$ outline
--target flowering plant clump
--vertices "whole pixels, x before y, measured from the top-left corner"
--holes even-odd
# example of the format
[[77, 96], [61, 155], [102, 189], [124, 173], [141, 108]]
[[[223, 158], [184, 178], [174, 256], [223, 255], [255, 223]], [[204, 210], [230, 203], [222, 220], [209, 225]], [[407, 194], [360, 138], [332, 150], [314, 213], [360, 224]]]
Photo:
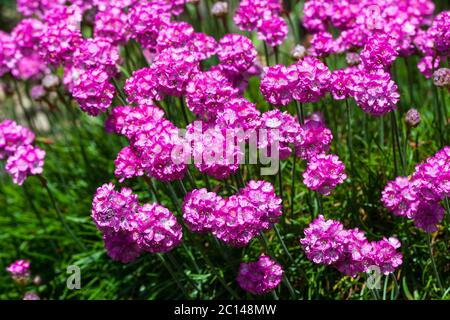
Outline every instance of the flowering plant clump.
[[[268, 294], [275, 299], [412, 299], [419, 297], [436, 300], [448, 298], [450, 183], [450, 10], [448, 0], [243, 0], [237, 1], [173, 0], [2, 0], [0, 19], [0, 218], [2, 225], [2, 261], [12, 263], [1, 268], [9, 281], [0, 282], [0, 299], [32, 300], [79, 299], [249, 299]], [[249, 305], [245, 314], [256, 314], [259, 309]], [[28, 261], [21, 258], [32, 257], [33, 274]]]

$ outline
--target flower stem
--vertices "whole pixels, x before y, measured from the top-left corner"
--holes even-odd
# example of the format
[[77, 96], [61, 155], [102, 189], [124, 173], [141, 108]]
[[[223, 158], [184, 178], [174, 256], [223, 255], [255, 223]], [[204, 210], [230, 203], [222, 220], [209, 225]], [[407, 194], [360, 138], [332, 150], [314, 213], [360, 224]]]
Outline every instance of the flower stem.
[[433, 270], [435, 274], [438, 285], [440, 289], [441, 295], [445, 294], [444, 293], [444, 291], [440, 276], [437, 268], [433, 253], [431, 236], [428, 234], [427, 233], [428, 240], [428, 244], [431, 262], [432, 264]]

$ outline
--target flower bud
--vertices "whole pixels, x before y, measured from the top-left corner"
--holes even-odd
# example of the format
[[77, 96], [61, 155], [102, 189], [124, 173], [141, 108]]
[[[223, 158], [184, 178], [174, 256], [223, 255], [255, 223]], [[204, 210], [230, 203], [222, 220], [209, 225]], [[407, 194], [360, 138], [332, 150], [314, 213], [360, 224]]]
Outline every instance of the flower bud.
[[450, 87], [450, 69], [448, 68], [441, 68], [437, 70], [436, 70], [433, 75], [433, 81], [436, 87]]
[[306, 50], [304, 46], [300, 45], [296, 45], [292, 50], [291, 53], [291, 57], [294, 59], [299, 60], [303, 58], [306, 54]]
[[223, 17], [227, 15], [228, 13], [228, 2], [218, 1], [213, 6], [211, 10], [211, 14], [216, 17]]
[[408, 127], [413, 128], [417, 127], [420, 123], [421, 122], [421, 118], [420, 114], [417, 109], [409, 109], [405, 116], [405, 121]]

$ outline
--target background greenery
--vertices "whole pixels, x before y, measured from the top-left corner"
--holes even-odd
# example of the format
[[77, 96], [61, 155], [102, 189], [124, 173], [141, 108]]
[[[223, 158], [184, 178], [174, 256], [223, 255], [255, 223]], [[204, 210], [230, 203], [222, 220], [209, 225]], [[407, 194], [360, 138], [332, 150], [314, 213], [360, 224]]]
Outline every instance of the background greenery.
[[[267, 232], [268, 249], [260, 239], [254, 239], [247, 248], [234, 249], [218, 243], [212, 237], [193, 234], [184, 229], [184, 244], [163, 256], [144, 254], [135, 262], [127, 265], [112, 261], [105, 253], [101, 237], [90, 217], [92, 197], [97, 187], [108, 181], [118, 184], [113, 174], [116, 155], [127, 142], [123, 138], [105, 133], [104, 126], [105, 115], [95, 118], [86, 116], [61, 88], [59, 97], [51, 108], [46, 103], [30, 102], [26, 93], [30, 84], [19, 84], [16, 89], [11, 79], [3, 78], [5, 88], [0, 101], [0, 118], [14, 118], [22, 125], [35, 128], [39, 146], [47, 151], [44, 175], [55, 201], [51, 201], [48, 191], [37, 177], [28, 178], [23, 187], [15, 186], [3, 169], [4, 161], [0, 163], [0, 299], [20, 299], [25, 289], [14, 284], [5, 268], [18, 258], [30, 259], [32, 273], [41, 277], [41, 284], [26, 289], [37, 292], [43, 299], [158, 299], [191, 298], [212, 299], [245, 298], [272, 299], [272, 295], [256, 297], [241, 290], [235, 280], [240, 262], [254, 260], [263, 252], [267, 252], [281, 264], [295, 292], [291, 292], [284, 281], [276, 291], [276, 296], [285, 299], [374, 299], [373, 293], [366, 288], [364, 274], [355, 279], [344, 276], [332, 268], [316, 265], [307, 260], [298, 243], [305, 227], [321, 210], [313, 194], [302, 183], [303, 163], [298, 160], [293, 171], [293, 156], [282, 163], [284, 199], [284, 219], [278, 226], [290, 255], [284, 251], [275, 231]], [[441, 290], [431, 263], [429, 241], [426, 234], [413, 226], [411, 222], [395, 216], [383, 208], [380, 201], [380, 194], [388, 180], [411, 173], [415, 165], [449, 143], [448, 109], [450, 97], [448, 91], [436, 89], [416, 68], [418, 57], [397, 60], [393, 67], [393, 76], [399, 87], [401, 98], [398, 111], [381, 118], [366, 116], [351, 100], [350, 115], [352, 144], [347, 140], [350, 136], [345, 102], [335, 102], [329, 97], [318, 103], [305, 105], [306, 114], [321, 111], [334, 135], [331, 152], [338, 154], [346, 165], [349, 178], [328, 197], [322, 197], [325, 217], [341, 220], [347, 228], [357, 227], [366, 232], [369, 240], [378, 240], [384, 236], [397, 236], [402, 243], [403, 264], [393, 277], [383, 278], [379, 297], [389, 299], [449, 299], [450, 275], [450, 215], [448, 211], [438, 231], [431, 236], [433, 253], [442, 284]], [[156, 182], [157, 195], [153, 193], [144, 179], [134, 179], [121, 184], [130, 187], [139, 194], [141, 203], [152, 202], [157, 198], [181, 219], [168, 188], [174, 189], [180, 201], [184, 192], [176, 182], [170, 186]], [[207, 14], [211, 1], [202, 1], [201, 12], [203, 19], [201, 23], [190, 5], [181, 18], [192, 23], [195, 28], [219, 38], [225, 33], [225, 25]], [[297, 25], [302, 5], [292, 0], [290, 17], [294, 23], [290, 37], [280, 49], [281, 62], [290, 65], [289, 51], [297, 41], [293, 35], [305, 41], [305, 34]], [[9, 31], [20, 18], [15, 13], [14, 2], [1, 0], [0, 5], [0, 28]], [[259, 79], [252, 78], [245, 96], [263, 111], [269, 108], [259, 92]], [[74, 264], [81, 268], [81, 290], [68, 290], [66, 267]], [[394, 166], [392, 119], [394, 115], [400, 127], [400, 142], [404, 157], [403, 165], [398, 155]], [[405, 112], [413, 106], [421, 112], [422, 122], [418, 128], [408, 131], [403, 120]], [[226, 181], [209, 181], [215, 190], [225, 196], [235, 192], [236, 182], [233, 177]], [[180, 127], [184, 124], [177, 101], [166, 100], [170, 118]], [[331, 69], [345, 66], [343, 56], [326, 60]], [[242, 167], [244, 179], [259, 178], [250, 167]], [[192, 168], [197, 186], [206, 186], [205, 178]], [[136, 45], [128, 44], [128, 55], [140, 56]], [[250, 34], [263, 60], [265, 48]], [[144, 65], [125, 64], [127, 72]], [[440, 12], [448, 1], [435, 1]], [[263, 177], [274, 183], [278, 187], [276, 177]], [[227, 24], [232, 31], [236, 31], [230, 18]], [[274, 56], [269, 51], [269, 63], [274, 64]], [[286, 108], [295, 115], [294, 104]], [[193, 186], [187, 180], [183, 182], [190, 190]], [[89, 34], [89, 26], [84, 25], [84, 34]], [[19, 96], [27, 111], [23, 112]], [[215, 64], [213, 58], [205, 64]], [[127, 78], [123, 74], [120, 84]], [[292, 197], [293, 179], [295, 191]], [[122, 104], [117, 100], [114, 105]]]

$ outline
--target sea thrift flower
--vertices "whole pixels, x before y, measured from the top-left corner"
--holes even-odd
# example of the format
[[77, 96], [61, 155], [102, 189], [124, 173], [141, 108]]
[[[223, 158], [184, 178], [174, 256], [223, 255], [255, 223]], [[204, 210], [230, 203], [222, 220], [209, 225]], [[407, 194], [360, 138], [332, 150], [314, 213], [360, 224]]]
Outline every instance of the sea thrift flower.
[[301, 130], [299, 130], [299, 134], [295, 138], [294, 144], [297, 156], [305, 160], [311, 159], [319, 154], [327, 153], [329, 150], [331, 142], [333, 138], [332, 131], [324, 126], [323, 122], [319, 121], [311, 120], [307, 120], [305, 124], [301, 126]]
[[161, 100], [162, 98], [161, 94], [159, 91], [157, 77], [154, 69], [148, 68], [143, 68], [133, 72], [132, 76], [126, 80], [124, 88], [125, 92], [127, 95], [127, 100], [132, 103], [135, 103], [141, 105], [148, 105], [153, 103], [153, 100]]
[[115, 92], [114, 86], [109, 81], [109, 75], [103, 68], [96, 68], [87, 70], [80, 74], [78, 83], [74, 87], [72, 93], [73, 97], [79, 104], [82, 110], [92, 116], [97, 116], [99, 113], [104, 112], [108, 109], [112, 102]]
[[264, 70], [264, 74], [261, 80], [260, 88], [263, 95], [266, 100], [272, 104], [278, 106], [284, 106], [289, 104], [292, 100], [292, 84], [289, 78], [289, 72], [288, 68], [282, 65], [273, 65], [275, 66], [266, 67]]
[[170, 21], [170, 6], [165, 5], [158, 1], [141, 1], [132, 6], [128, 12], [128, 27], [131, 33], [131, 37], [138, 41], [145, 49], [154, 49], [156, 45], [158, 35], [160, 30], [166, 26]]
[[432, 233], [438, 231], [438, 224], [444, 219], [445, 209], [440, 204], [435, 202], [431, 202], [421, 201], [418, 206], [416, 214], [414, 216], [413, 221], [415, 226], [423, 230], [428, 233]]
[[266, 11], [262, 19], [259, 20], [257, 24], [257, 31], [258, 39], [266, 42], [270, 46], [274, 47], [280, 45], [287, 37], [289, 29], [284, 19], [277, 15], [273, 15], [268, 11]]
[[192, 150], [192, 155], [194, 159], [194, 163], [198, 170], [216, 179], [225, 179], [238, 170], [244, 155], [239, 144], [239, 140], [245, 138], [239, 135], [238, 130], [232, 130], [232, 128], [222, 128], [218, 126], [210, 125], [197, 121], [187, 127], [186, 139]]
[[319, 215], [304, 231], [305, 237], [300, 242], [306, 254], [308, 259], [318, 264], [331, 265], [343, 273], [354, 277], [361, 272], [367, 272], [371, 266], [378, 266], [381, 270], [386, 275], [395, 271], [402, 263], [402, 254], [396, 251], [400, 246], [400, 242], [395, 238], [384, 239], [377, 242], [368, 242], [363, 232], [356, 228], [350, 230], [344, 229], [343, 225], [338, 221], [332, 220], [325, 220], [323, 216]]
[[120, 230], [129, 231], [133, 230], [136, 225], [135, 222], [139, 203], [138, 205], [137, 195], [133, 194], [131, 189], [126, 188], [122, 188], [120, 192], [115, 191], [115, 187], [113, 184], [109, 183], [98, 188], [94, 197], [92, 204], [92, 217], [98, 228], [102, 231], [112, 229], [116, 232]]
[[15, 281], [22, 282], [28, 280], [30, 276], [30, 262], [26, 260], [21, 259], [16, 261], [9, 265], [6, 269], [6, 271], [10, 273], [12, 277]]
[[102, 37], [110, 40], [115, 45], [127, 43], [129, 36], [127, 21], [127, 15], [121, 8], [113, 6], [104, 11], [98, 11], [95, 17], [94, 38]]
[[390, 181], [383, 191], [382, 194], [382, 201], [384, 205], [387, 209], [391, 211], [395, 214], [399, 216], [406, 216], [412, 219], [417, 209], [417, 196], [416, 191], [412, 188], [408, 178], [397, 177], [395, 181]]
[[273, 225], [279, 221], [279, 218], [282, 214], [282, 200], [276, 194], [273, 185], [270, 183], [262, 180], [258, 181], [250, 180], [246, 186], [239, 191], [239, 194], [245, 196], [252, 202], [255, 207], [264, 214], [260, 217], [262, 227], [266, 230], [269, 230]]
[[126, 178], [127, 179], [144, 175], [144, 172], [140, 164], [140, 159], [134, 154], [133, 150], [129, 147], [124, 147], [119, 153], [115, 161], [115, 170], [114, 172], [119, 181], [119, 182], [123, 182]]
[[310, 42], [311, 44], [310, 52], [313, 56], [320, 57], [326, 56], [335, 52], [335, 47], [333, 37], [329, 32], [319, 32], [315, 34], [314, 34]]
[[187, 84], [186, 91], [186, 100], [188, 108], [195, 114], [199, 116], [214, 119], [219, 111], [223, 110], [226, 103], [237, 96], [238, 90], [233, 87], [225, 76], [218, 70], [211, 70], [204, 72], [199, 72], [193, 75], [192, 80]]
[[339, 184], [343, 183], [347, 176], [344, 171], [345, 167], [336, 155], [331, 155], [319, 154], [308, 161], [306, 170], [303, 174], [303, 181], [308, 188], [312, 190], [316, 190], [323, 195], [329, 195], [332, 190]]
[[35, 136], [33, 132], [28, 129], [21, 126], [12, 120], [8, 119], [0, 122], [0, 159], [11, 156], [17, 151], [19, 147], [29, 145], [33, 143]]
[[14, 42], [12, 39], [12, 37], [8, 34], [2, 31], [0, 31], [0, 76], [2, 76], [6, 73], [10, 71], [10, 70], [13, 66], [15, 61], [14, 57], [16, 50]]
[[187, 169], [187, 162], [185, 148], [186, 141], [179, 135], [178, 129], [170, 121], [163, 119], [156, 121], [149, 120], [131, 137], [131, 147], [138, 158], [141, 159], [141, 166], [148, 175], [164, 182], [182, 179]]
[[265, 229], [261, 220], [261, 218], [265, 213], [258, 210], [247, 196], [237, 194], [239, 195], [234, 195], [225, 200], [218, 203], [217, 207], [214, 213], [212, 232], [215, 237], [234, 247], [241, 247], [245, 246], [256, 236]]
[[241, 263], [238, 275], [237, 280], [242, 289], [256, 295], [263, 295], [268, 293], [275, 289], [280, 283], [282, 279], [283, 273], [281, 266], [267, 256], [262, 255], [257, 262]]
[[46, 94], [45, 88], [41, 85], [34, 85], [30, 90], [30, 94], [31, 98], [37, 101], [42, 99]]
[[219, 43], [220, 47], [217, 53], [222, 67], [227, 72], [233, 74], [237, 73], [238, 74], [245, 71], [251, 67], [256, 59], [257, 53], [255, 49], [251, 40], [244, 36], [237, 34], [227, 34], [221, 39]]
[[365, 112], [375, 116], [380, 116], [390, 112], [396, 109], [396, 105], [400, 97], [397, 86], [388, 73], [381, 69], [378, 69], [372, 73], [362, 72], [360, 76], [362, 77], [360, 85], [356, 87], [354, 95], [355, 100], [359, 107], [361, 107]]
[[40, 53], [44, 59], [48, 63], [56, 65], [68, 61], [82, 39], [80, 28], [81, 16], [81, 12], [78, 7], [74, 6], [67, 7], [63, 6], [61, 7], [57, 7], [47, 13], [45, 17], [46, 26], [43, 31], [40, 44]]
[[428, 31], [432, 37], [434, 41], [436, 49], [439, 55], [444, 56], [450, 56], [450, 11], [443, 11], [436, 16], [429, 30]]
[[164, 118], [164, 111], [157, 107], [149, 105], [139, 105], [141, 106], [131, 108], [124, 117], [123, 123], [120, 126], [120, 134], [126, 136], [130, 141], [134, 141], [135, 136], [142, 131], [143, 127], [153, 127], [155, 122], [163, 122]]
[[366, 70], [381, 68], [386, 69], [394, 62], [398, 55], [398, 52], [393, 44], [393, 40], [388, 34], [380, 33], [375, 33], [368, 41], [364, 48], [360, 54], [361, 61], [363, 65]]
[[331, 74], [327, 66], [318, 59], [316, 58], [307, 56], [290, 67], [291, 70], [290, 75], [290, 80], [292, 84], [292, 94], [294, 99], [303, 103], [312, 102], [317, 102], [328, 90], [329, 82]]
[[17, 0], [17, 11], [23, 14], [24, 16], [29, 17], [35, 14], [41, 18], [46, 12], [55, 7], [64, 5], [65, 0]]
[[158, 51], [162, 51], [168, 48], [177, 48], [184, 47], [191, 39], [193, 37], [194, 31], [193, 27], [189, 23], [184, 22], [172, 21], [168, 25], [161, 29], [156, 40], [157, 44]]
[[120, 57], [118, 47], [113, 45], [107, 38], [92, 38], [90, 39], [86, 39], [82, 41], [73, 54], [73, 62], [78, 68], [86, 70], [97, 68], [102, 68], [111, 76], [118, 72], [117, 64], [118, 64]]
[[207, 59], [216, 54], [219, 46], [214, 38], [204, 33], [194, 33], [186, 45], [186, 47], [190, 52], [198, 61]]
[[361, 58], [359, 54], [354, 52], [347, 52], [346, 55], [346, 61], [349, 66], [354, 66], [359, 64], [360, 62], [361, 64]]
[[409, 109], [405, 116], [405, 121], [408, 127], [413, 128], [417, 127], [420, 124], [421, 120], [421, 116], [418, 110], [413, 108], [411, 109]]
[[[300, 126], [295, 118], [286, 112], [282, 112], [277, 109], [264, 113], [261, 117], [261, 123], [259, 127], [258, 148], [266, 149], [270, 152], [273, 152], [274, 147], [278, 149], [279, 159], [282, 160], [286, 159], [291, 154], [292, 150], [290, 146], [295, 140], [300, 131]], [[271, 154], [267, 156], [276, 156]]]
[[182, 239], [182, 227], [177, 221], [174, 215], [166, 208], [160, 205], [153, 203], [155, 204], [146, 204], [139, 208], [139, 212], [137, 218], [137, 226], [132, 234], [134, 240], [141, 249], [153, 253], [164, 253], [169, 251], [180, 244]]
[[163, 94], [178, 97], [186, 93], [186, 87], [193, 76], [198, 70], [198, 62], [195, 57], [187, 48], [168, 48], [160, 53], [155, 59], [151, 67], [157, 80], [158, 90]]
[[213, 214], [218, 203], [222, 202], [222, 198], [213, 192], [209, 192], [204, 188], [202, 189], [196, 189], [186, 195], [182, 207], [184, 221], [192, 232], [202, 233], [211, 232], [214, 215]]
[[225, 104], [224, 109], [217, 113], [216, 125], [223, 129], [233, 128], [237, 129], [241, 129], [247, 132], [248, 131], [251, 133], [258, 127], [260, 118], [260, 111], [256, 107], [256, 105], [250, 102], [244, 98], [233, 98]]
[[262, 16], [268, 12], [274, 15], [280, 14], [282, 9], [281, 4], [279, 0], [243, 0], [239, 2], [239, 6], [233, 18], [236, 25], [242, 30], [252, 31], [257, 28], [258, 21], [260, 20]]
[[108, 228], [103, 235], [103, 239], [106, 251], [109, 257], [113, 260], [121, 262], [125, 264], [130, 263], [136, 260], [140, 255], [142, 251], [133, 239], [132, 234], [126, 231], [122, 231], [116, 232]]
[[45, 156], [45, 151], [33, 146], [29, 145], [20, 146], [13, 155], [8, 158], [5, 168], [8, 173], [12, 176], [13, 182], [21, 186], [26, 179], [28, 175], [40, 175], [43, 171], [44, 162]]
[[335, 100], [343, 100], [349, 97], [353, 93], [352, 89], [356, 84], [354, 80], [354, 72], [358, 72], [358, 70], [354, 68], [350, 67], [350, 68], [334, 70], [331, 74], [330, 83], [330, 90], [332, 95]]

